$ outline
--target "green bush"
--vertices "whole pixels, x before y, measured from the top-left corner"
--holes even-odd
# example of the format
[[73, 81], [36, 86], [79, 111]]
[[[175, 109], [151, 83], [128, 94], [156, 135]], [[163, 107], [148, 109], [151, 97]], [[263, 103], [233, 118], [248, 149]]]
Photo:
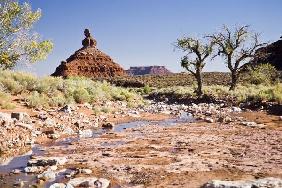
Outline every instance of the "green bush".
[[150, 86], [149, 85], [145, 85], [143, 89], [144, 94], [149, 94], [152, 90]]
[[7, 93], [0, 91], [0, 107], [3, 109], [13, 109], [15, 108], [15, 104], [12, 103], [11, 95]]
[[89, 102], [91, 97], [90, 96], [86, 89], [82, 88], [79, 88], [75, 90], [73, 94], [73, 95], [75, 102], [80, 103], [84, 103]]
[[125, 101], [137, 101], [137, 103], [142, 103], [142, 97], [135, 92], [120, 87], [116, 87], [111, 85], [107, 82], [94, 81], [88, 78], [78, 77], [73, 77], [66, 79], [55, 77], [51, 77], [49, 76], [41, 78], [38, 78], [30, 74], [25, 73], [21, 72], [16, 72], [5, 70], [6, 71], [0, 70], [0, 91], [6, 92], [10, 94], [15, 95], [20, 94], [26, 102], [29, 107], [54, 107], [77, 102], [78, 103], [83, 103], [87, 102], [92, 103], [98, 101], [114, 100]]
[[260, 64], [253, 67], [251, 66], [248, 67], [248, 71], [247, 72], [242, 74], [242, 79], [244, 83], [254, 84], [257, 85], [261, 84], [265, 85], [269, 85], [273, 84], [277, 81], [278, 77], [278, 72], [275, 68], [275, 67], [269, 64]]

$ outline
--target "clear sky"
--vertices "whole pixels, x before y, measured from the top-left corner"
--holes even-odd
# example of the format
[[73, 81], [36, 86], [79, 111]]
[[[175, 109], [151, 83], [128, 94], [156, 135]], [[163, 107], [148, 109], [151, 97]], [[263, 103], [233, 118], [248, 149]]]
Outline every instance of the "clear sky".
[[[33, 67], [32, 71], [40, 75], [52, 74], [61, 61], [66, 59], [75, 51], [81, 47], [81, 41], [84, 37], [83, 32], [85, 28], [89, 28], [93, 36], [97, 41], [99, 49], [111, 56], [116, 62], [126, 69], [132, 66], [157, 65], [164, 65], [174, 72], [178, 72], [183, 71], [179, 63], [182, 53], [174, 49], [172, 44], [178, 38], [185, 35], [194, 36], [199, 36], [217, 31], [224, 24], [231, 26], [245, 24], [251, 25], [253, 30], [261, 33], [261, 38], [263, 42], [272, 42], [279, 39], [282, 34], [282, 0], [26, 0], [32, 5], [33, 9], [40, 8], [42, 11], [42, 18], [35, 27], [35, 30], [42, 35], [43, 39], [51, 39], [55, 46], [53, 51], [46, 61], [40, 62]], [[227, 71], [225, 65], [218, 61], [207, 65], [205, 71]]]

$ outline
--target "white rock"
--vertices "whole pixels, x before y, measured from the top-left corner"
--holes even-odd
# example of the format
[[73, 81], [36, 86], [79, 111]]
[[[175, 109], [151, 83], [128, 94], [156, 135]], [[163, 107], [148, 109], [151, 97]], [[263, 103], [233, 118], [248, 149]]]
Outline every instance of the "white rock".
[[92, 170], [90, 169], [79, 169], [79, 172], [83, 174], [91, 174], [92, 172]]
[[84, 138], [88, 138], [93, 136], [93, 131], [90, 129], [86, 129], [88, 130], [80, 130], [78, 131], [79, 137]]
[[215, 121], [211, 118], [205, 118], [205, 121], [209, 123], [213, 123]]
[[232, 112], [238, 112], [236, 113], [242, 112], [241, 108], [237, 107], [232, 107], [231, 110], [232, 108]]
[[14, 118], [20, 121], [27, 123], [31, 123], [31, 119], [29, 115], [27, 113], [23, 112], [12, 112], [11, 114], [11, 118]]
[[102, 178], [98, 179], [94, 184], [97, 186], [95, 187], [104, 188], [108, 188], [110, 185], [110, 181], [106, 179]]
[[41, 179], [46, 181], [47, 180], [54, 180], [56, 177], [56, 173], [50, 170], [46, 171], [36, 177], [39, 179]]
[[95, 184], [95, 183], [98, 179], [95, 177], [80, 177], [72, 179], [67, 183], [73, 186], [77, 186], [90, 187], [96, 187]]
[[66, 157], [43, 157], [39, 156], [34, 159], [29, 160], [28, 163], [29, 166], [50, 166], [59, 165], [63, 165], [65, 164], [67, 160]]
[[25, 173], [38, 173], [43, 170], [43, 167], [39, 166], [33, 166], [29, 167], [25, 167], [24, 170]]
[[55, 183], [51, 185], [50, 184], [49, 188], [64, 188], [67, 186], [65, 184], [61, 183]]
[[204, 185], [203, 188], [254, 188], [252, 187], [259, 188], [264, 188], [268, 187], [275, 188], [281, 188], [282, 186], [282, 179], [275, 178], [269, 177], [271, 178], [267, 178], [255, 180], [247, 180], [231, 181], [227, 181], [213, 180]]

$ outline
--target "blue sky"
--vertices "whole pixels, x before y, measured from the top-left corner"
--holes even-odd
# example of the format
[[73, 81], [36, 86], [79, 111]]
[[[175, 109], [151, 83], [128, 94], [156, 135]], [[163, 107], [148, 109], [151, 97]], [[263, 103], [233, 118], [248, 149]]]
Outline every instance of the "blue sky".
[[[33, 66], [32, 71], [39, 75], [44, 75], [51, 74], [60, 63], [61, 61], [66, 59], [75, 51], [81, 47], [81, 40], [84, 38], [83, 33], [84, 28], [89, 28], [97, 41], [99, 49], [111, 56], [116, 62], [126, 69], [132, 66], [155, 65], [164, 65], [174, 72], [178, 72], [183, 71], [179, 63], [182, 53], [174, 50], [173, 43], [178, 38], [185, 35], [194, 36], [199, 36], [217, 31], [224, 24], [231, 26], [236, 25], [248, 24], [252, 26], [252, 29], [260, 33], [263, 42], [271, 42], [279, 39], [282, 34], [281, 19], [282, 21], [282, 0], [185, 0], [47, 0], [28, 0], [34, 9], [40, 8], [42, 11], [42, 18], [36, 25], [34, 29], [42, 35], [43, 39], [51, 39], [55, 46], [53, 52], [49, 55], [48, 59]], [[204, 71], [227, 71], [225, 65], [218, 60], [207, 65]]]

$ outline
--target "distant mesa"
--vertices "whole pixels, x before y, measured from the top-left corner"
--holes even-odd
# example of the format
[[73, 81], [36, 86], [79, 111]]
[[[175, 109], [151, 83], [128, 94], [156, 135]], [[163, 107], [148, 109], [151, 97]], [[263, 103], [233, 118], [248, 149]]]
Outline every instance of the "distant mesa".
[[126, 70], [127, 74], [132, 76], [145, 75], [163, 75], [172, 74], [172, 72], [168, 70], [165, 66], [137, 66], [133, 67], [130, 67], [130, 69]]
[[[255, 59], [255, 63], [259, 63], [257, 64], [264, 63], [269, 63], [274, 66], [277, 70], [282, 71], [282, 38], [280, 37], [281, 39], [277, 41], [259, 49], [255, 52], [257, 53], [259, 57], [260, 58]], [[264, 54], [261, 56], [258, 54]]]
[[83, 47], [78, 50], [65, 61], [62, 61], [60, 65], [56, 69], [52, 76], [60, 76], [64, 77], [73, 76], [81, 76], [95, 78], [109, 78], [119, 76], [125, 76], [126, 74], [125, 70], [118, 64], [113, 61], [109, 56], [102, 52], [96, 47], [97, 43], [95, 39], [91, 35], [89, 30], [85, 29], [84, 33], [85, 37], [82, 42]]

